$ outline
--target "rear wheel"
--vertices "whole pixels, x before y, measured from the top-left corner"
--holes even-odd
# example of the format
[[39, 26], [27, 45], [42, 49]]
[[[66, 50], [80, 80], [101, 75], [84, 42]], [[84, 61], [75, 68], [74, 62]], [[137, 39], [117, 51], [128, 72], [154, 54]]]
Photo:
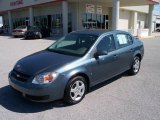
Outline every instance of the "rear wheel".
[[39, 39], [42, 39], [42, 35], [39, 31]]
[[24, 36], [24, 39], [28, 39], [28, 37], [26, 36]]
[[133, 63], [131, 69], [129, 70], [129, 74], [134, 75], [135, 75], [139, 72], [141, 64], [141, 61], [139, 57], [137, 56], [136, 56], [133, 61]]
[[77, 76], [77, 77], [72, 78], [69, 82], [66, 88], [64, 97], [64, 101], [69, 104], [72, 105], [79, 103], [85, 96], [87, 88], [86, 89], [86, 85], [87, 87], [85, 78], [81, 76]]

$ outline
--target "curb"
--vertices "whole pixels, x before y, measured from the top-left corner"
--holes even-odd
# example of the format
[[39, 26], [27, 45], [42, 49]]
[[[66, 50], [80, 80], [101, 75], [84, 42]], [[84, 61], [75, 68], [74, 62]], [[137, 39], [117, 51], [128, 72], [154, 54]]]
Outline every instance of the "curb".
[[155, 38], [155, 36], [148, 36], [144, 37], [140, 37], [141, 39], [150, 38]]

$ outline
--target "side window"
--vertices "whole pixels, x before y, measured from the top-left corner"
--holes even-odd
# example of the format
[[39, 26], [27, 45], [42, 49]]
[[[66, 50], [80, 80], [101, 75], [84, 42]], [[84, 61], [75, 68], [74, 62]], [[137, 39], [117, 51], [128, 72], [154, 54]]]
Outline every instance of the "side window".
[[133, 40], [131, 36], [126, 34], [117, 34], [116, 36], [117, 38], [118, 46], [121, 48], [128, 46], [132, 44], [133, 44]]
[[130, 45], [133, 44], [133, 39], [130, 35], [126, 35], [129, 43]]
[[108, 52], [112, 52], [112, 51], [116, 50], [115, 41], [113, 35], [108, 35], [104, 37], [100, 42], [97, 47], [98, 50], [104, 50]]

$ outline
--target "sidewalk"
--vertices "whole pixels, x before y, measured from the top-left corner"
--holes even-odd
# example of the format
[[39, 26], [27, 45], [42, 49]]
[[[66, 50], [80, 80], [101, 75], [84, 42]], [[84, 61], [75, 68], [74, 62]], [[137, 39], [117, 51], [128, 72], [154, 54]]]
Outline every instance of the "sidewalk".
[[153, 32], [151, 36], [141, 37], [137, 37], [140, 39], [151, 38], [155, 38], [160, 37], [160, 32], [154, 32], [154, 34]]
[[156, 32], [151, 34], [153, 35], [151, 36], [156, 37], [160, 37], [160, 32]]

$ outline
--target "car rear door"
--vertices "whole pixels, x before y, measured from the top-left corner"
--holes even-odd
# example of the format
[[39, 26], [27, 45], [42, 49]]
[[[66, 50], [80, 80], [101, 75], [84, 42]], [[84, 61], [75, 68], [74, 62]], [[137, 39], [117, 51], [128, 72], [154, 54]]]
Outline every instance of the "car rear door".
[[130, 35], [126, 33], [119, 33], [115, 34], [115, 36], [116, 44], [118, 48], [117, 53], [119, 57], [118, 64], [118, 68], [116, 69], [120, 70], [117, 72], [121, 73], [129, 69], [130, 69], [133, 57], [134, 52], [133, 43], [133, 37]]

